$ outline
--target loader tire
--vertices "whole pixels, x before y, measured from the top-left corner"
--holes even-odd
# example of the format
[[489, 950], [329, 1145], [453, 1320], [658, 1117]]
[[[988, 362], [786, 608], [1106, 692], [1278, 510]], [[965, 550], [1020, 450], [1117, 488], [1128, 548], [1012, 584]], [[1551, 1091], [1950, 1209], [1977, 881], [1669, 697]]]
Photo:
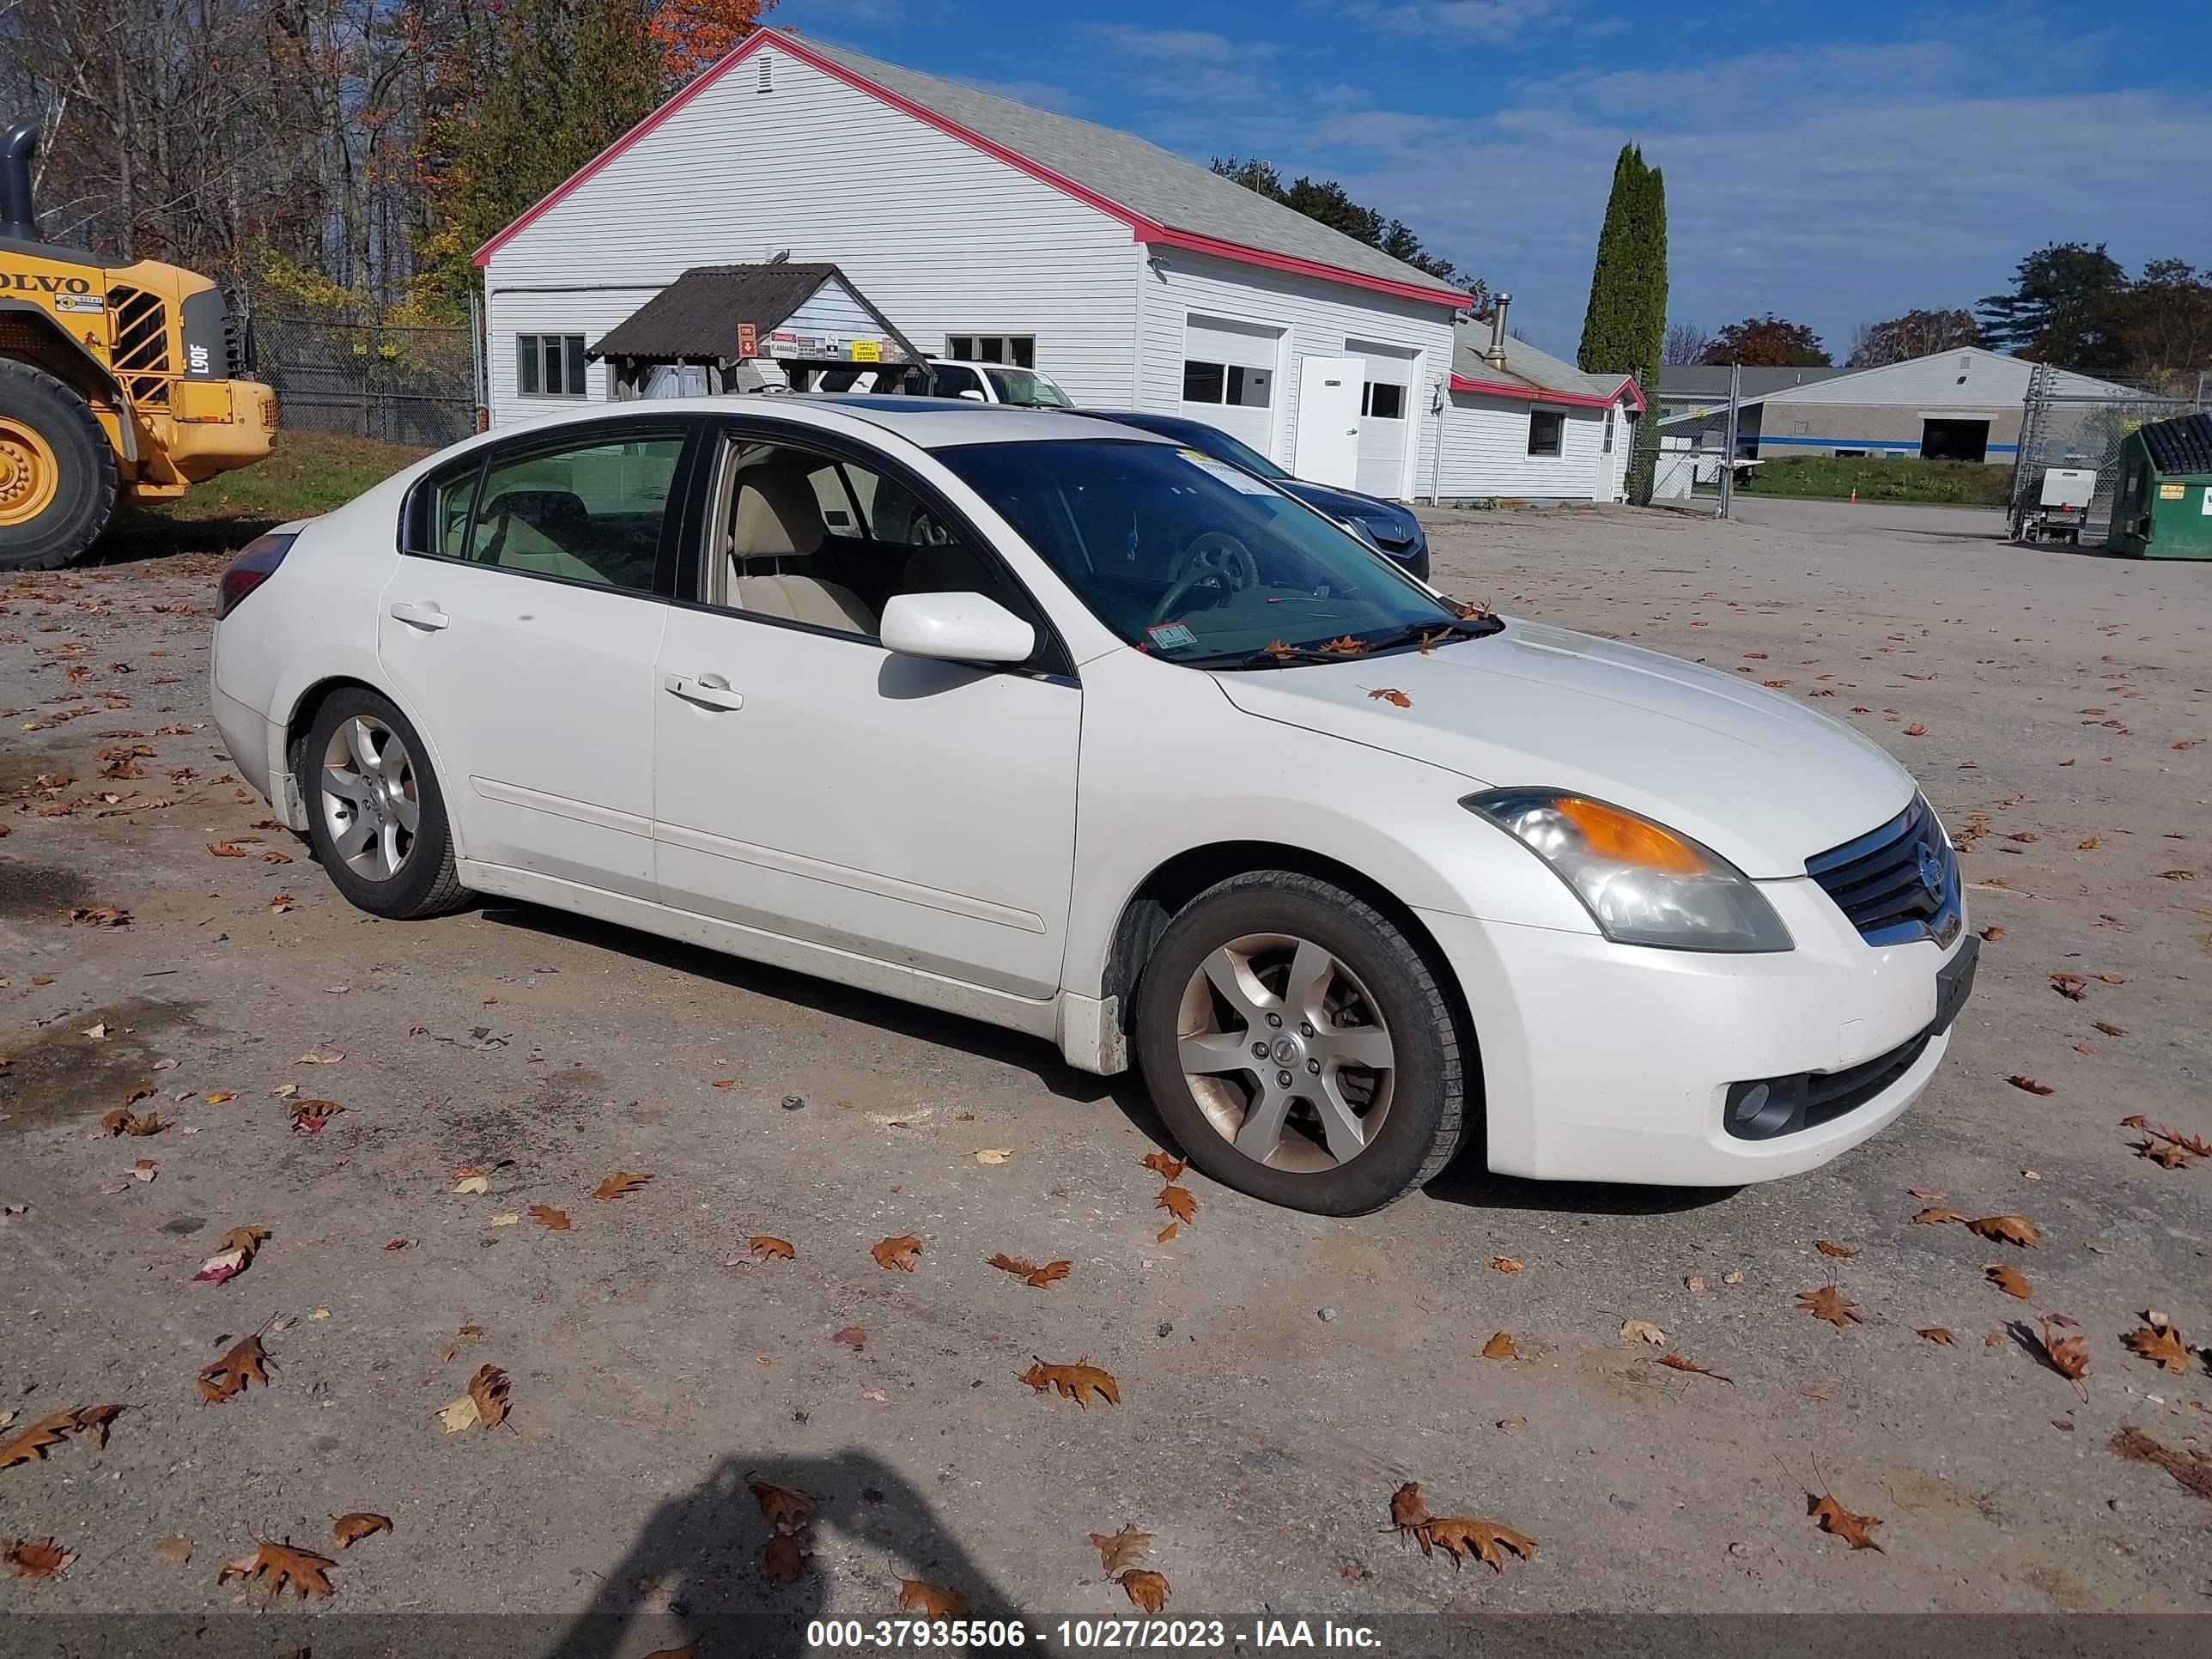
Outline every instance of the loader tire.
[[118, 493], [118, 469], [106, 435], [85, 401], [68, 386], [29, 363], [0, 359], [0, 569], [47, 569], [64, 565], [87, 551], [106, 527]]

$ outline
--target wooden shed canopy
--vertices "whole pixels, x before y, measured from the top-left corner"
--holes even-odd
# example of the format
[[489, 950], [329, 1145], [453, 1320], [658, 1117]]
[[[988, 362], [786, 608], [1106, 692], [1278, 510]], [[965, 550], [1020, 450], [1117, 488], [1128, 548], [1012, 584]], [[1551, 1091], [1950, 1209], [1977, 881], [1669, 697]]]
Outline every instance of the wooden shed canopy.
[[921, 362], [921, 355], [843, 275], [835, 263], [775, 263], [693, 267], [591, 347], [590, 356], [640, 364], [690, 363], [725, 365], [739, 361], [739, 325], [750, 324], [757, 337], [756, 356], [819, 360], [847, 357], [849, 341], [812, 330], [784, 327], [820, 292], [833, 284], [874, 320], [883, 348], [881, 361]]

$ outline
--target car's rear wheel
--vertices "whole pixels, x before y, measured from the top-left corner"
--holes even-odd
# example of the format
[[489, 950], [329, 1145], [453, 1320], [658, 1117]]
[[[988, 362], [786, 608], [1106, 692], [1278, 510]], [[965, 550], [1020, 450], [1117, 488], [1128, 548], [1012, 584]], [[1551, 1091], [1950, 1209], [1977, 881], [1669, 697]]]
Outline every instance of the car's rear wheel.
[[468, 896], [460, 884], [441, 793], [420, 737], [401, 712], [382, 696], [359, 687], [334, 692], [318, 710], [301, 753], [300, 790], [308, 807], [311, 840], [320, 864], [343, 896], [361, 909], [391, 920], [417, 919], [453, 909]]
[[1467, 1115], [1467, 1085], [1457, 1018], [1420, 948], [1377, 908], [1330, 883], [1285, 872], [1233, 877], [1199, 896], [1170, 921], [1145, 967], [1137, 994], [1137, 1044], [1145, 1079], [1164, 1121], [1189, 1159], [1223, 1183], [1284, 1206], [1327, 1214], [1355, 1215], [1379, 1208], [1434, 1176], [1457, 1151]]

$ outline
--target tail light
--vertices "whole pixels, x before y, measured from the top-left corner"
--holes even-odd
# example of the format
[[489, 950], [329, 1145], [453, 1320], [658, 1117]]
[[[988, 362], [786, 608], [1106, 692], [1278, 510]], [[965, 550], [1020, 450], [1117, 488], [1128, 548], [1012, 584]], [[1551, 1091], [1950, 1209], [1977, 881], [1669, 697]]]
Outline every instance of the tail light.
[[242, 600], [274, 574], [297, 536], [296, 530], [266, 532], [246, 545], [221, 577], [216, 615], [219, 620], [228, 616]]

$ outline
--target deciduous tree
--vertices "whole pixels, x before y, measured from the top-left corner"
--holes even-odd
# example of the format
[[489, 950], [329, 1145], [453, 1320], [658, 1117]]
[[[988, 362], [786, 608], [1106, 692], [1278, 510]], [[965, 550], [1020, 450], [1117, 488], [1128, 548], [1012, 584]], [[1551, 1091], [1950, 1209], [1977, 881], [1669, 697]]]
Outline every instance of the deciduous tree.
[[1706, 349], [1703, 361], [1710, 364], [1741, 364], [1747, 367], [1825, 367], [1832, 363], [1818, 335], [1806, 326], [1769, 313], [1723, 325]]
[[1893, 319], [1859, 326], [1845, 366], [1853, 368], [1880, 367], [1940, 352], [1983, 344], [1980, 328], [1971, 311], [1964, 308], [1915, 309]]

